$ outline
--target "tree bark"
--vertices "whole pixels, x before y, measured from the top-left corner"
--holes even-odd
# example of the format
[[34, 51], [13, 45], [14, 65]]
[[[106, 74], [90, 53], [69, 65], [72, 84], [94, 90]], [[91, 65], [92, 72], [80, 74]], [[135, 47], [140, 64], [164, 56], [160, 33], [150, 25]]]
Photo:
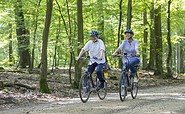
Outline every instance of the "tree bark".
[[128, 0], [128, 4], [127, 15], [127, 29], [131, 29], [131, 25], [132, 13], [132, 0]]
[[156, 50], [155, 49], [156, 45], [154, 44], [156, 44], [155, 37], [155, 33], [153, 25], [154, 27], [154, 20], [155, 16], [154, 9], [154, 1], [151, 2], [150, 17], [150, 21], [151, 19], [149, 27], [150, 29], [150, 52], [149, 63], [147, 69], [150, 70], [154, 70], [155, 68], [155, 60]]
[[161, 5], [157, 6], [156, 4], [155, 15], [155, 19], [154, 23], [155, 25], [154, 24], [155, 29], [156, 41], [156, 68], [154, 74], [156, 75], [163, 76], [163, 70], [162, 57], [163, 59], [162, 55], [163, 57], [162, 46], [162, 39], [161, 24]]
[[10, 28], [9, 35], [9, 59], [10, 65], [11, 67], [14, 63], [13, 50], [13, 48], [12, 43], [13, 45], [12, 40], [12, 26], [13, 25], [9, 24], [9, 30]]
[[15, 3], [15, 11], [14, 9], [15, 13], [16, 29], [17, 38], [18, 42], [18, 48], [19, 62], [18, 66], [20, 66], [22, 68], [26, 68], [28, 65], [30, 68], [30, 62], [31, 58], [30, 54], [30, 50], [29, 46], [30, 42], [29, 32], [25, 27], [24, 19], [24, 15], [22, 9], [22, 2], [21, 0], [17, 0], [17, 3]]
[[98, 14], [99, 12], [98, 23], [98, 31], [100, 35], [101, 38], [104, 42], [105, 44], [104, 31], [104, 4], [103, 6], [104, 0], [99, 0], [97, 1], [98, 3], [97, 2], [99, 11]]
[[35, 7], [37, 7], [36, 11], [35, 22], [35, 26], [33, 40], [33, 45], [32, 52], [31, 65], [30, 67], [31, 71], [34, 67], [34, 65], [35, 54], [36, 40], [37, 29], [38, 21], [38, 9], [40, 6], [41, 0], [39, 0], [38, 5]]
[[119, 20], [118, 33], [118, 39], [117, 48], [120, 44], [121, 36], [121, 32], [122, 18], [122, 0], [120, 0], [119, 7], [119, 12], [120, 10], [119, 15]]
[[[78, 33], [78, 43], [79, 41], [78, 48], [78, 53], [79, 53], [82, 46], [83, 43], [84, 45], [83, 30], [83, 21], [82, 6], [82, 0], [77, 0], [77, 19]], [[82, 63], [81, 63], [78, 61], [74, 62], [76, 63], [75, 66], [75, 79], [73, 85], [74, 88], [78, 88], [78, 84], [81, 76], [82, 67]]]
[[52, 12], [53, 4], [53, 0], [47, 0], [47, 7], [46, 14], [45, 25], [44, 27], [42, 41], [43, 41], [42, 44], [42, 48], [41, 63], [41, 74], [40, 78], [41, 76], [40, 81], [40, 92], [45, 93], [50, 93], [50, 92], [47, 82], [47, 51], [48, 41], [49, 29], [51, 21]]
[[144, 27], [145, 27], [143, 36], [144, 38], [144, 43], [142, 55], [143, 59], [142, 64], [143, 62], [143, 69], [146, 69], [147, 65], [147, 40], [148, 34], [146, 26], [147, 24], [147, 12], [146, 10], [143, 14], [143, 21]]
[[170, 26], [171, 28], [170, 17], [171, 19], [170, 14], [170, 8], [172, 0], [169, 0], [168, 2], [168, 6], [167, 15], [168, 13], [167, 20], [167, 36], [168, 50], [167, 65], [166, 64], [167, 70], [167, 77], [172, 78], [170, 77], [174, 77], [171, 75], [173, 75], [171, 67], [172, 57], [172, 53], [171, 38], [171, 30]]

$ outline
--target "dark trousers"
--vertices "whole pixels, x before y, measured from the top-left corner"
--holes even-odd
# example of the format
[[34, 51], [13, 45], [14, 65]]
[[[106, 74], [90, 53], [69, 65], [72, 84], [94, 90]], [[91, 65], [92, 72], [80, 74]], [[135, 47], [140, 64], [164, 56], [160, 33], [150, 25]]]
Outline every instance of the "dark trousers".
[[94, 71], [96, 67], [96, 72], [98, 79], [99, 77], [100, 82], [104, 82], [105, 81], [103, 73], [103, 66], [104, 64], [103, 63], [97, 64], [96, 62], [90, 65], [88, 65], [88, 73], [89, 71], [91, 75]]

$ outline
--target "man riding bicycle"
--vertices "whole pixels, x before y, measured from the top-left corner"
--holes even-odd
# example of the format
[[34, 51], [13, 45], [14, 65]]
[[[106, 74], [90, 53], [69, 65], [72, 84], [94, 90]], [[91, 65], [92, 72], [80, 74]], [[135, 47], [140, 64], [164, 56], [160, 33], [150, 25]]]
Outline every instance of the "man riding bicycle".
[[77, 58], [78, 61], [87, 50], [89, 53], [90, 58], [94, 58], [96, 59], [92, 59], [88, 64], [88, 71], [91, 75], [94, 71], [96, 67], [96, 72], [97, 76], [99, 79], [101, 83], [99, 86], [100, 88], [104, 88], [104, 84], [105, 80], [103, 74], [103, 66], [105, 62], [105, 48], [104, 43], [100, 38], [99, 40], [99, 35], [98, 31], [95, 30], [90, 33], [91, 40], [88, 41], [81, 50]]
[[116, 55], [117, 52], [123, 49], [124, 52], [122, 53], [127, 53], [128, 58], [129, 62], [128, 67], [131, 71], [131, 76], [135, 76], [137, 71], [136, 70], [134, 66], [140, 63], [139, 52], [138, 40], [133, 39], [134, 33], [131, 29], [129, 29], [124, 32], [126, 37], [126, 40], [123, 40], [122, 44], [118, 47], [112, 55], [114, 55], [112, 56]]

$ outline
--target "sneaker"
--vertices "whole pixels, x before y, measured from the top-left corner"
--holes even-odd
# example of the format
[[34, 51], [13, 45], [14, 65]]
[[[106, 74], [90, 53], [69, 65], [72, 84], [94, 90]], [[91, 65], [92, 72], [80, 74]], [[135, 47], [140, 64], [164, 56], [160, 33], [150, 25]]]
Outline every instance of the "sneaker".
[[102, 83], [99, 85], [100, 90], [101, 89], [105, 88], [104, 87], [104, 82], [100, 82]]
[[88, 93], [88, 88], [87, 87], [83, 87], [83, 91], [86, 93]]

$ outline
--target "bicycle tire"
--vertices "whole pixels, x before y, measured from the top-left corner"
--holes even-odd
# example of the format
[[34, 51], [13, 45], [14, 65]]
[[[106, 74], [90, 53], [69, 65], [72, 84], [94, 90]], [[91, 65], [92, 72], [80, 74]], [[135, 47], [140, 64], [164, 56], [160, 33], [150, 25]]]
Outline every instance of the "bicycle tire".
[[[79, 95], [82, 102], [85, 103], [88, 101], [90, 94], [90, 79], [88, 78], [88, 74], [85, 74], [81, 76], [79, 84]], [[87, 82], [86, 83], [86, 84], [83, 83]], [[88, 79], [85, 79], [86, 78]]]
[[134, 77], [131, 77], [131, 95], [134, 100], [137, 96], [138, 90], [138, 82], [134, 82]]
[[125, 84], [124, 82], [123, 84], [123, 81], [125, 77], [125, 73], [124, 72], [121, 74], [121, 78], [119, 84], [119, 92], [120, 100], [123, 102], [125, 99], [127, 95], [127, 88]]
[[105, 98], [107, 94], [107, 82], [105, 80], [104, 84], [104, 88], [103, 89], [99, 89], [97, 93], [100, 100], [106, 99]]

